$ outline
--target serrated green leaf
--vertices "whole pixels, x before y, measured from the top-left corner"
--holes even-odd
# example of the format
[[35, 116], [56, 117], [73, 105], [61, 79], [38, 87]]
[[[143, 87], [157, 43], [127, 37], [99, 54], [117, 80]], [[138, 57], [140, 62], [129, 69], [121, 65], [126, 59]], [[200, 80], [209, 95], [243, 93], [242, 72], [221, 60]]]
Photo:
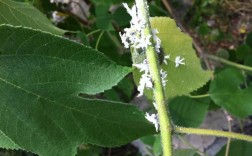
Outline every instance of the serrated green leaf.
[[[228, 156], [251, 156], [252, 150], [252, 144], [251, 142], [239, 141], [240, 140], [231, 142], [229, 149], [229, 153]], [[224, 146], [218, 153], [216, 156], [225, 156], [226, 148], [226, 146]]]
[[242, 84], [244, 87], [245, 82], [245, 78], [241, 71], [240, 71], [236, 69], [229, 68], [222, 71], [216, 75], [214, 80], [212, 82], [211, 81], [209, 94], [213, 101], [218, 105], [223, 107], [232, 114], [239, 117], [243, 118], [248, 116], [252, 114], [252, 104], [251, 106], [252, 100], [251, 96], [252, 94], [252, 86], [248, 86], [248, 88], [244, 89], [240, 88]]
[[[77, 146], [83, 143], [88, 143], [103, 146], [119, 146], [129, 142], [139, 137], [153, 133], [153, 126], [148, 123], [144, 117], [144, 114], [132, 106], [120, 103], [98, 100], [84, 99], [72, 96], [63, 97], [53, 101], [43, 96], [37, 95], [16, 86], [10, 86], [14, 84], [7, 84], [0, 81], [1, 99], [0, 107], [1, 109], [1, 116], [0, 131], [10, 138], [18, 147], [38, 154], [42, 156], [71, 156], [75, 155]], [[112, 109], [114, 113], [110, 113]]]
[[172, 120], [175, 125], [177, 125], [187, 127], [198, 127], [203, 121], [207, 113], [208, 108], [210, 101], [207, 99], [194, 99], [187, 97], [183, 96], [181, 97], [177, 97], [169, 102], [169, 107], [171, 115]]
[[[181, 32], [174, 21], [167, 17], [154, 17], [156, 18], [151, 18], [151, 22], [152, 28], [157, 29], [160, 33], [156, 35], [161, 39], [161, 45], [164, 52], [162, 55], [170, 55], [170, 59], [168, 61], [168, 65], [162, 63], [161, 68], [166, 71], [168, 75], [167, 82], [165, 89], [166, 97], [169, 98], [182, 95], [185, 95], [197, 89], [205, 84], [209, 80], [212, 73], [208, 71], [204, 71], [201, 67], [200, 61], [192, 47], [192, 39], [187, 35]], [[178, 56], [184, 58], [185, 65], [180, 65], [177, 69], [175, 66], [175, 58]], [[140, 55], [136, 59], [133, 53], [133, 63], [137, 63], [141, 62], [144, 58]], [[141, 73], [135, 69], [134, 76], [137, 83], [138, 83], [140, 78]], [[145, 92], [148, 97], [152, 99], [151, 93], [146, 90]], [[163, 58], [160, 55], [159, 58]]]
[[12, 149], [16, 149], [21, 148], [16, 144], [14, 144], [16, 143], [12, 141], [11, 138], [10, 138], [7, 136], [0, 130], [0, 146], [1, 148]]
[[[43, 94], [57, 97], [68, 94], [76, 94], [80, 93], [93, 94], [99, 93], [110, 88], [118, 83], [125, 75], [129, 73], [131, 69], [127, 67], [118, 66], [101, 53], [90, 48], [69, 40], [52, 35], [44, 32], [36, 31], [26, 28], [6, 26], [1, 26], [0, 31], [0, 41], [1, 61], [1, 69], [4, 70], [0, 73], [2, 79], [11, 80], [12, 82], [19, 83], [26, 88], [30, 88], [35, 92], [42, 92]], [[57, 95], [54, 91], [59, 87], [63, 87], [68, 90], [57, 91]], [[11, 71], [15, 72], [12, 76], [7, 74]], [[50, 88], [50, 90], [46, 90], [46, 88]]]
[[[187, 94], [197, 89], [205, 84], [210, 78], [212, 72], [202, 70], [199, 58], [197, 57], [195, 52], [192, 46], [192, 39], [187, 35], [181, 32], [179, 28], [176, 25], [175, 21], [167, 17], [158, 17], [156, 18], [152, 18], [151, 21], [152, 28], [156, 28], [159, 32], [157, 35], [162, 41], [161, 45], [164, 51], [165, 55], [170, 55], [170, 59], [168, 61], [168, 65], [163, 64], [161, 68], [168, 72], [168, 81], [165, 90], [167, 96], [170, 97]], [[175, 66], [175, 59], [178, 55], [185, 59], [185, 65], [182, 65], [177, 68]]]
[[66, 32], [65, 31], [56, 27], [52, 24], [50, 20], [38, 10], [34, 7], [28, 3], [15, 2], [10, 0], [0, 0], [0, 24], [9, 24], [15, 26], [22, 26], [29, 27], [34, 29], [38, 29], [49, 32], [54, 33], [52, 34], [62, 35]]
[[82, 45], [50, 34], [25, 28], [2, 25], [0, 29], [0, 104], [0, 146], [7, 148], [19, 148], [34, 152], [42, 156], [72, 156], [76, 154], [77, 146], [83, 143], [88, 143], [103, 146], [118, 146], [129, 142], [139, 137], [154, 133], [154, 127], [144, 117], [143, 113], [139, 111], [136, 107], [117, 102], [113, 102], [93, 99], [80, 98], [77, 94], [82, 93], [94, 94], [110, 88], [122, 79], [131, 69], [119, 66], [100, 53]]

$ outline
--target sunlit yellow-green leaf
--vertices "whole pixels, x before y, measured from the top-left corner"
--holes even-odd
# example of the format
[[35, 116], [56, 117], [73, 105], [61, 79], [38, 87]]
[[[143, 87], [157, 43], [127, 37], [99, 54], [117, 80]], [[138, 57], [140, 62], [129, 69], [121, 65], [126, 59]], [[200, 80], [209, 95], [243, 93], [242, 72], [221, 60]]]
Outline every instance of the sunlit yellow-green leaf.
[[[185, 95], [197, 89], [205, 84], [209, 80], [212, 73], [208, 71], [204, 71], [201, 66], [200, 60], [197, 56], [192, 46], [192, 39], [188, 35], [184, 33], [177, 27], [175, 21], [167, 17], [156, 17], [151, 19], [151, 24], [152, 28], [157, 29], [160, 33], [156, 35], [161, 39], [161, 44], [163, 52], [163, 56], [159, 56], [161, 64], [161, 68], [168, 73], [167, 81], [165, 88], [166, 97], [168, 98], [177, 96], [181, 95]], [[185, 65], [181, 65], [175, 68], [175, 58], [178, 56], [185, 59], [184, 60]], [[144, 58], [139, 54], [140, 58], [136, 58], [136, 55], [133, 54], [133, 61], [138, 64]], [[135, 69], [134, 74], [136, 82], [138, 82], [141, 74]], [[164, 64], [162, 58], [166, 55], [170, 55], [170, 59], [168, 59], [168, 65]], [[152, 98], [151, 91], [147, 89], [145, 93], [148, 97]]]

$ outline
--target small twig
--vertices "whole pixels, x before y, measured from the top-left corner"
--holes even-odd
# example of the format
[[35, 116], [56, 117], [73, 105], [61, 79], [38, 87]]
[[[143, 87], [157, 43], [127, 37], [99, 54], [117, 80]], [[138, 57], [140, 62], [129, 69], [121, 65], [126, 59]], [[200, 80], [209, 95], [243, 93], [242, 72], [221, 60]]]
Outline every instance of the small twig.
[[205, 55], [206, 57], [212, 60], [217, 61], [230, 66], [240, 69], [245, 71], [252, 72], [252, 67], [247, 66], [233, 62], [219, 57], [212, 55]]
[[102, 30], [98, 29], [96, 30], [95, 30], [87, 34], [87, 38], [88, 37], [93, 34], [98, 32]]
[[[232, 132], [231, 121], [232, 121], [232, 117], [224, 110], [224, 112], [226, 116], [228, 123], [228, 131], [231, 132]], [[225, 154], [225, 156], [228, 156], [229, 154], [230, 144], [231, 142], [231, 138], [228, 138], [226, 149]]]
[[241, 140], [252, 142], [252, 136], [250, 136], [242, 134], [231, 132], [227, 132], [219, 130], [202, 129], [196, 128], [187, 128], [178, 126], [174, 126], [174, 132], [177, 133], [191, 134], [200, 135], [212, 136], [221, 137], [236, 139]]
[[102, 31], [97, 40], [96, 44], [95, 49], [98, 50], [98, 46], [100, 42], [101, 38], [105, 31]]
[[208, 94], [202, 94], [204, 95], [187, 95], [191, 98], [203, 98], [211, 96]]

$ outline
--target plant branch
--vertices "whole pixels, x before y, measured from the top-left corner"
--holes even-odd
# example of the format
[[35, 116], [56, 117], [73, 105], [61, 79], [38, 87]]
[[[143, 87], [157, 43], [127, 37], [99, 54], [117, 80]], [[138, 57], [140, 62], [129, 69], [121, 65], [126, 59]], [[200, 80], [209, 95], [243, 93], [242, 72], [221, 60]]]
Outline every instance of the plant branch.
[[231, 132], [227, 132], [219, 130], [200, 129], [198, 128], [187, 128], [178, 126], [174, 126], [174, 132], [177, 133], [193, 134], [200, 135], [214, 136], [219, 137], [223, 137], [235, 139], [247, 141], [252, 142], [252, 136], [250, 136], [242, 134]]
[[[154, 89], [153, 89], [155, 101], [157, 105], [158, 116], [160, 124], [161, 139], [162, 143], [163, 151], [163, 156], [172, 156], [172, 136], [171, 132], [172, 130], [171, 123], [168, 116], [169, 115], [166, 108], [166, 103], [164, 91], [162, 84], [158, 62], [157, 55], [156, 51], [155, 51], [153, 38], [151, 38], [151, 45], [147, 47], [146, 53], [146, 57], [149, 65], [149, 68], [152, 80], [154, 84]], [[145, 20], [146, 22], [146, 27], [144, 30], [145, 36], [149, 35], [153, 36], [149, 20], [149, 16], [147, 2], [146, 0], [137, 0], [135, 1], [139, 12]]]
[[230, 66], [243, 70], [247, 71], [252, 72], [252, 67], [247, 66], [243, 65], [233, 62], [230, 61], [213, 55], [206, 55], [206, 57], [212, 60], [217, 61]]

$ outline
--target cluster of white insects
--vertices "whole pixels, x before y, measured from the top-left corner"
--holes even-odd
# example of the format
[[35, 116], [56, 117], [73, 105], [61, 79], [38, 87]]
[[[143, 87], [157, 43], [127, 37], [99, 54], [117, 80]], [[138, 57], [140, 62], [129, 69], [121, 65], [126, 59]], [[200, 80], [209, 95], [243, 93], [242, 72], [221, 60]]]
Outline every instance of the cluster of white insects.
[[[126, 9], [128, 13], [131, 17], [132, 18], [130, 22], [131, 27], [130, 28], [126, 28], [124, 29], [124, 33], [119, 34], [123, 43], [125, 48], [129, 48], [133, 46], [134, 50], [140, 49], [145, 52], [148, 46], [151, 46], [151, 42], [150, 40], [152, 36], [155, 45], [155, 49], [157, 53], [160, 53], [161, 44], [161, 40], [157, 37], [158, 32], [159, 33], [157, 29], [152, 29], [152, 35], [149, 34], [145, 36], [144, 29], [146, 29], [146, 22], [147, 22], [141, 13], [138, 13], [138, 9], [136, 5], [133, 5], [131, 9], [126, 3], [123, 3], [123, 5]], [[141, 63], [137, 64], [133, 64], [133, 66], [139, 69], [143, 73], [141, 76], [137, 90], [139, 91], [139, 95], [137, 96], [141, 96], [144, 94], [144, 90], [145, 88], [149, 89], [153, 89], [153, 84], [150, 73], [148, 62], [145, 58]], [[156, 129], [157, 132], [159, 128], [159, 124], [158, 115], [156, 114], [152, 114], [150, 115], [147, 111], [146, 113], [146, 118], [149, 122], [153, 123]], [[167, 82], [167, 72], [161, 69], [160, 72], [161, 77], [162, 81], [162, 85], [165, 86]], [[179, 67], [181, 65], [185, 65], [184, 60], [185, 59], [178, 56], [175, 59], [175, 67]], [[164, 58], [163, 62], [167, 65], [167, 60], [170, 59], [170, 55], [165, 55]], [[153, 104], [156, 109], [157, 109], [157, 107], [155, 103], [155, 99], [153, 103]], [[146, 6], [148, 6], [147, 3]]]

